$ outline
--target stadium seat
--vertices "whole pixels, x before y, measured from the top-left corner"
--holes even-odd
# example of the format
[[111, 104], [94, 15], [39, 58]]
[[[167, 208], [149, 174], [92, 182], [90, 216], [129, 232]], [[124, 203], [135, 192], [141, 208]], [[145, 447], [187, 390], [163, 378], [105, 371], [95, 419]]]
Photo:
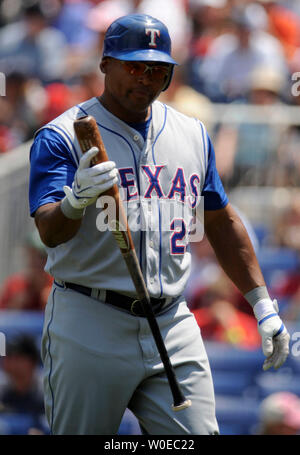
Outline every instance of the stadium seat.
[[230, 396], [241, 396], [246, 393], [248, 388], [250, 388], [253, 382], [252, 374], [251, 376], [247, 371], [243, 371], [239, 372], [235, 371], [231, 372], [227, 371], [216, 371], [212, 373], [215, 393]]
[[30, 311], [6, 310], [0, 310], [0, 330], [5, 336], [7, 340], [11, 337], [21, 334], [30, 334], [35, 337], [38, 342], [41, 337], [43, 326], [43, 322], [44, 316], [43, 312]]
[[225, 395], [216, 395], [216, 413], [221, 435], [222, 434], [230, 434], [243, 435], [252, 434], [253, 428], [257, 422], [258, 416], [259, 402], [255, 399], [236, 397], [229, 397]]
[[220, 435], [224, 436], [237, 435], [247, 435], [248, 433], [248, 429], [245, 430], [245, 426], [238, 423], [226, 424], [228, 423], [219, 422], [219, 427]]
[[259, 247], [263, 247], [264, 244], [268, 241], [268, 237], [270, 234], [270, 230], [268, 226], [264, 224], [261, 224], [255, 223], [253, 227], [259, 244]]
[[259, 396], [262, 399], [270, 394], [283, 391], [286, 391], [294, 393], [300, 397], [300, 374], [295, 374], [291, 369], [282, 367], [283, 369], [276, 371], [265, 372], [257, 376], [255, 381], [256, 383]]
[[260, 370], [264, 359], [261, 349], [255, 350], [246, 350], [233, 347], [230, 345], [204, 340], [205, 345], [212, 371], [242, 371], [253, 372], [255, 373]]
[[290, 271], [297, 269], [300, 265], [300, 261], [299, 254], [294, 250], [287, 248], [261, 247], [257, 253], [258, 260], [266, 281], [268, 285], [273, 285], [276, 279]]
[[18, 414], [2, 413], [0, 416], [0, 431], [4, 431], [0, 434], [11, 435], [27, 435], [30, 428], [35, 426], [35, 420], [33, 417], [26, 414]]

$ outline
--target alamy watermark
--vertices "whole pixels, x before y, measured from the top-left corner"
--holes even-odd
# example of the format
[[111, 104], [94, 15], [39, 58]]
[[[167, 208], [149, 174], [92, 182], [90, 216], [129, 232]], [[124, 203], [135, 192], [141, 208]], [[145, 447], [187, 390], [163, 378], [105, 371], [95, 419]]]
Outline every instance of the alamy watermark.
[[295, 357], [299, 357], [300, 355], [300, 332], [294, 332], [291, 336], [291, 342], [293, 342], [291, 346], [291, 355]]
[[292, 80], [296, 82], [292, 85], [291, 92], [294, 97], [298, 97], [300, 94], [300, 72], [296, 72], [292, 74]]
[[6, 94], [6, 77], [4, 73], [0, 72], [0, 96], [5, 96]]
[[[148, 199], [146, 198], [138, 197], [129, 201], [123, 201], [123, 207], [130, 231], [135, 232], [139, 231], [164, 232], [170, 233], [173, 243], [188, 242], [198, 242], [202, 240], [204, 235], [204, 197], [198, 197], [197, 201], [193, 200], [182, 201], [177, 199], [157, 198], [153, 197]], [[126, 226], [122, 226], [118, 220], [123, 219], [117, 212], [117, 207], [114, 198], [108, 195], [104, 195], [99, 197], [96, 203], [96, 207], [101, 209], [96, 219], [96, 227], [100, 232], [111, 231], [122, 231], [126, 230]]]
[[2, 332], [0, 332], [0, 357], [2, 356], [6, 356], [6, 338], [4, 333]]

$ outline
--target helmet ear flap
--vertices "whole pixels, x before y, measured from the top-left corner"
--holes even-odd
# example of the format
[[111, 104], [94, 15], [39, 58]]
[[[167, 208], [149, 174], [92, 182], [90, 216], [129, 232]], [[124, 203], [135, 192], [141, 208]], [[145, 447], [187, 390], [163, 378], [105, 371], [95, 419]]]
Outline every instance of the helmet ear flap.
[[166, 91], [168, 88], [171, 82], [174, 70], [174, 65], [172, 65], [171, 69], [168, 76], [167, 75], [167, 79], [164, 87], [162, 90], [162, 91]]

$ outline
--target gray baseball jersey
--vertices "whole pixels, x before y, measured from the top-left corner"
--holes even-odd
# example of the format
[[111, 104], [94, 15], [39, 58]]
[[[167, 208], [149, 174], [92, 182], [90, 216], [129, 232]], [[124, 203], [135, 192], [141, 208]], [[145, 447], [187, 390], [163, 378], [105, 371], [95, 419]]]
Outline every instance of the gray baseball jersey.
[[[54, 248], [47, 248], [48, 258], [46, 269], [56, 279], [46, 307], [42, 347], [46, 412], [53, 434], [111, 434], [116, 433], [126, 407], [130, 408], [138, 418], [144, 431], [151, 434], [211, 434], [218, 431], [211, 373], [199, 328], [182, 295], [190, 270], [190, 257], [188, 238], [192, 213], [203, 194], [205, 210], [219, 209], [228, 203], [215, 167], [213, 148], [204, 126], [199, 120], [190, 118], [157, 101], [153, 103], [148, 133], [145, 137], [138, 130], [122, 121], [103, 108], [98, 99], [94, 98], [72, 108], [44, 127], [37, 134], [31, 151], [30, 208], [32, 217], [40, 205], [61, 200], [64, 196], [63, 186], [72, 184], [81, 154], [73, 129], [73, 121], [80, 116], [88, 114], [95, 116], [110, 159], [116, 162], [120, 177], [119, 184], [131, 223], [133, 240], [150, 295], [157, 298], [168, 297], [169, 304], [156, 317], [175, 372], [186, 397], [192, 400], [192, 406], [174, 414], [170, 407], [172, 399], [162, 363], [146, 319], [130, 314], [104, 302], [102, 291], [110, 290], [134, 296], [135, 292], [127, 268], [111, 231], [102, 231], [105, 219], [100, 197], [95, 205], [87, 207], [80, 229], [72, 239]], [[88, 297], [66, 287], [66, 281], [97, 290]]]
[[[31, 153], [31, 213], [33, 214], [40, 205], [62, 199], [64, 195], [62, 188], [65, 183], [71, 185], [81, 154], [80, 147], [74, 134], [73, 123], [76, 118], [85, 114], [93, 115], [98, 123], [109, 158], [116, 163], [120, 176], [120, 185], [124, 192], [134, 243], [150, 295], [155, 297], [178, 296], [183, 292], [190, 270], [191, 259], [188, 244], [188, 233], [191, 211], [186, 211], [184, 220], [182, 207], [193, 208], [199, 201], [206, 177], [208, 162], [209, 139], [202, 123], [195, 119], [190, 118], [159, 102], [152, 104], [152, 118], [146, 142], [142, 138], [141, 134], [103, 108], [96, 97], [69, 110], [47, 125], [39, 132]], [[101, 209], [94, 205], [88, 207], [78, 234], [71, 240], [54, 248], [48, 248], [48, 258], [46, 270], [58, 279], [100, 289], [110, 289], [129, 295], [134, 294], [134, 288], [116, 242], [110, 231], [99, 232], [101, 223]], [[43, 135], [43, 130], [57, 132], [65, 143], [59, 143], [55, 136]], [[134, 226], [139, 223], [146, 228], [137, 231]], [[220, 205], [226, 205], [226, 196], [222, 195], [223, 199]], [[44, 144], [47, 140], [48, 146], [46, 152]], [[45, 160], [45, 168], [39, 168], [42, 164]], [[46, 188], [50, 177], [52, 182]]]

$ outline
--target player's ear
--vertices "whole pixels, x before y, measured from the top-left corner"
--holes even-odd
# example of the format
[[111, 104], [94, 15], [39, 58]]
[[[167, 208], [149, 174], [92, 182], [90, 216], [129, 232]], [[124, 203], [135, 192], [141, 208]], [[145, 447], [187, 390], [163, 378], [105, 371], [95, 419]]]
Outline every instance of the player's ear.
[[100, 63], [100, 65], [99, 66], [102, 73], [106, 74], [107, 70], [108, 59], [104, 57]]

